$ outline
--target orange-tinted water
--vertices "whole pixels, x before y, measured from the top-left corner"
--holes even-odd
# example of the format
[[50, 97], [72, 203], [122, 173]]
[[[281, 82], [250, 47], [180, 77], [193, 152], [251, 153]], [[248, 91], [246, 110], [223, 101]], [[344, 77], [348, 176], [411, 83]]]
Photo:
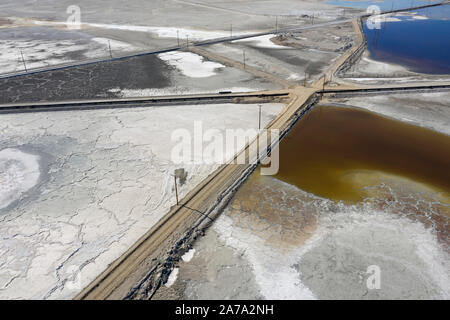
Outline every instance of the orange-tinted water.
[[353, 108], [318, 106], [309, 112], [282, 141], [280, 147], [280, 171], [276, 177], [304, 190], [329, 199], [353, 202], [363, 200], [367, 195], [364, 183], [356, 180], [368, 172], [388, 174], [416, 181], [443, 193], [447, 199], [450, 192], [450, 137], [444, 134], [391, 119], [361, 109]]

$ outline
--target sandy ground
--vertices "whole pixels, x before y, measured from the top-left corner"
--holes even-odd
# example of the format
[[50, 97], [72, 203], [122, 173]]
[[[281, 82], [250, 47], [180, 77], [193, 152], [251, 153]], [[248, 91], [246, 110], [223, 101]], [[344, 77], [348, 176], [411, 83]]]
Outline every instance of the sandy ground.
[[[127, 249], [166, 213], [174, 203], [173, 179], [171, 175], [178, 166], [171, 162], [171, 150], [175, 143], [171, 139], [171, 131], [182, 128], [192, 132], [194, 119], [203, 122], [204, 129], [257, 128], [258, 107], [254, 105], [231, 105], [185, 106], [118, 110], [54, 112], [14, 115], [1, 115], [0, 167], [4, 169], [0, 175], [1, 179], [7, 181], [0, 189], [0, 219], [1, 223], [0, 260], [0, 298], [5, 299], [29, 298], [42, 299], [71, 298], [75, 295]], [[180, 196], [184, 195], [216, 168], [216, 164], [205, 165], [185, 164], [183, 168], [188, 172], [187, 181], [179, 188]], [[268, 123], [283, 107], [279, 104], [268, 104], [263, 109], [263, 122]], [[81, 268], [81, 286], [73, 289], [69, 280], [74, 274], [73, 268]]]
[[[201, 239], [194, 244], [189, 259], [183, 259], [176, 265], [178, 269], [171, 282], [161, 287], [154, 299], [388, 299], [448, 299], [450, 295], [450, 279], [447, 272], [450, 266], [448, 246], [448, 218], [450, 214], [450, 207], [436, 192], [410, 180], [381, 174], [364, 175], [363, 180], [373, 179], [372, 196], [363, 202], [351, 205], [333, 201], [315, 196], [272, 177], [263, 177], [255, 173], [239, 190], [223, 213]], [[449, 134], [449, 117], [448, 92], [437, 93], [397, 94], [381, 96], [342, 98], [334, 102], [364, 108], [403, 121]], [[366, 285], [370, 275], [368, 268], [373, 265], [378, 266], [381, 272], [381, 289], [371, 289]]]

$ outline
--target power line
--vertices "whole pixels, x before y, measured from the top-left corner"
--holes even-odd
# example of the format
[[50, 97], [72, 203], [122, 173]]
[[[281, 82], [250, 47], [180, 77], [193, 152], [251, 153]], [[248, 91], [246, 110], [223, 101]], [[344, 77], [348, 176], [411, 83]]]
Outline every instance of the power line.
[[21, 55], [23, 64], [24, 66], [25, 72], [29, 72], [27, 70], [26, 63], [24, 57], [23, 52], [24, 51], [20, 50]]

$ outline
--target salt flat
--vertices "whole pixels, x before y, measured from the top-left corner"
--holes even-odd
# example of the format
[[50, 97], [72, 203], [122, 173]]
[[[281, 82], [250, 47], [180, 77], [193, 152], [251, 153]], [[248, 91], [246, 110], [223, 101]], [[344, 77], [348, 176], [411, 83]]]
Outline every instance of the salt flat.
[[[202, 121], [205, 130], [212, 128], [223, 130], [227, 128], [257, 129], [259, 109], [257, 105], [224, 104], [213, 105], [180, 106], [119, 110], [54, 112], [13, 115], [1, 115], [0, 120], [0, 167], [6, 170], [0, 177], [9, 181], [8, 186], [0, 188], [0, 253], [0, 299], [39, 299], [72, 298], [95, 278], [165, 214], [175, 202], [172, 173], [181, 166], [171, 162], [171, 150], [175, 143], [171, 141], [171, 133], [177, 129], [193, 130], [193, 120]], [[184, 195], [216, 168], [218, 164], [202, 165], [186, 164], [182, 166], [188, 173], [186, 183], [179, 187], [180, 196]], [[282, 108], [282, 104], [268, 104], [263, 106], [263, 122], [268, 123]], [[80, 287], [74, 288], [68, 280], [73, 276], [74, 269], [81, 270]], [[11, 190], [17, 191], [18, 198], [12, 198]]]

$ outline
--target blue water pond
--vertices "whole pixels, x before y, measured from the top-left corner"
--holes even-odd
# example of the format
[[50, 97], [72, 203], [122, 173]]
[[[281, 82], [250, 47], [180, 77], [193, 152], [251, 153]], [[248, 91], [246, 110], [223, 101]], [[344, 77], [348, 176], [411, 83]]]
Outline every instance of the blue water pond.
[[443, 6], [427, 8], [413, 11], [414, 15], [396, 15], [392, 22], [381, 22], [379, 29], [371, 28], [370, 24], [364, 23], [363, 29], [366, 37], [368, 49], [370, 53], [370, 57], [375, 60], [402, 65], [415, 72], [430, 74], [450, 74], [450, 5], [443, 5]]

